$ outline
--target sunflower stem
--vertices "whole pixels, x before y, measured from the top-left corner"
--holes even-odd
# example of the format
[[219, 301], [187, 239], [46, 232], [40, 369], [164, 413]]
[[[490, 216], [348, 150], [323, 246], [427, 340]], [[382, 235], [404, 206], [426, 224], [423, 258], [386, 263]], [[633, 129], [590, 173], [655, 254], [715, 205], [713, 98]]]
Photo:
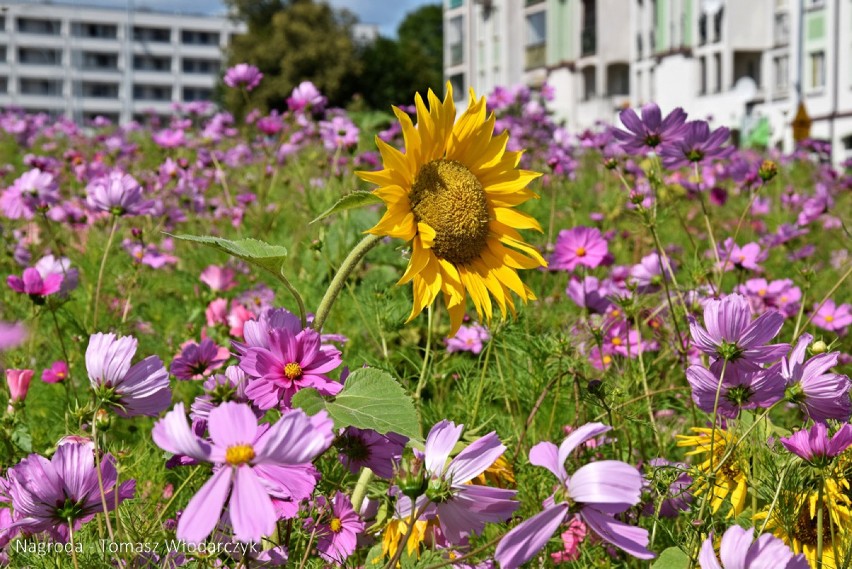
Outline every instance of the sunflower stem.
[[325, 293], [317, 309], [312, 326], [314, 330], [321, 331], [323, 325], [336, 299], [345, 286], [346, 280], [361, 260], [383, 237], [374, 235], [368, 235], [352, 249], [341, 265]]

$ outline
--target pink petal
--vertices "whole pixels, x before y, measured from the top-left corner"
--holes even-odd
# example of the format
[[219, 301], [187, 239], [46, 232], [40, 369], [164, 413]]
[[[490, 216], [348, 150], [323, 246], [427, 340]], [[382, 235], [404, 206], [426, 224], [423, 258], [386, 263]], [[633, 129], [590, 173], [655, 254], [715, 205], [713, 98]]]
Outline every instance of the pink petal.
[[453, 484], [463, 484], [482, 473], [490, 466], [505, 452], [506, 448], [500, 441], [496, 434], [492, 432], [475, 441], [458, 454], [451, 462], [446, 472]]
[[181, 515], [177, 528], [177, 537], [189, 543], [199, 543], [209, 536], [218, 523], [231, 486], [232, 469], [227, 467], [219, 470], [204, 484], [190, 501]]
[[258, 438], [255, 444], [257, 456], [255, 460], [259, 463], [288, 464], [292, 465], [310, 462], [325, 451], [330, 445], [333, 439], [333, 423], [328, 417], [324, 410], [311, 417], [307, 416], [300, 408], [288, 412], [274, 425]]
[[211, 446], [196, 436], [188, 425], [183, 403], [178, 403], [172, 411], [154, 425], [152, 432], [152, 438], [159, 447], [171, 453], [185, 455], [203, 461], [211, 461]]
[[259, 542], [263, 536], [270, 535], [276, 528], [276, 514], [271, 500], [257, 476], [249, 465], [243, 465], [236, 469], [233, 491], [231, 495], [229, 510], [229, 516], [234, 529], [235, 536], [238, 540], [246, 542]]
[[554, 443], [547, 441], [536, 444], [530, 451], [529, 456], [529, 460], [531, 464], [545, 468], [552, 472], [562, 483], [567, 482], [568, 476], [563, 464], [559, 459], [559, 449]]
[[547, 509], [521, 523], [505, 535], [497, 546], [494, 556], [502, 569], [515, 569], [530, 559], [544, 547], [562, 523], [568, 511], [568, 504], [562, 503]]
[[443, 420], [433, 426], [428, 435], [425, 445], [425, 459], [424, 457], [426, 471], [431, 474], [439, 476], [443, 475], [447, 460], [449, 456], [460, 437], [464, 427], [463, 425], [456, 426], [453, 422], [447, 420]]
[[573, 431], [560, 445], [558, 458], [560, 466], [564, 464], [571, 452], [581, 444], [588, 440], [611, 430], [611, 427], [600, 423], [588, 423]]
[[571, 477], [567, 486], [568, 492], [572, 499], [587, 504], [621, 504], [623, 508], [614, 510], [607, 508], [608, 512], [623, 511], [640, 500], [643, 481], [642, 477], [637, 469], [621, 461], [607, 460], [586, 464], [575, 472]]
[[650, 559], [656, 556], [646, 548], [649, 541], [648, 530], [622, 523], [611, 516], [603, 513], [591, 507], [584, 507], [581, 512], [583, 519], [599, 537], [621, 549], [631, 555], [640, 559]]
[[226, 402], [210, 411], [208, 423], [210, 438], [216, 446], [225, 448], [238, 445], [252, 445], [257, 435], [258, 426], [257, 419], [250, 406], [244, 403]]

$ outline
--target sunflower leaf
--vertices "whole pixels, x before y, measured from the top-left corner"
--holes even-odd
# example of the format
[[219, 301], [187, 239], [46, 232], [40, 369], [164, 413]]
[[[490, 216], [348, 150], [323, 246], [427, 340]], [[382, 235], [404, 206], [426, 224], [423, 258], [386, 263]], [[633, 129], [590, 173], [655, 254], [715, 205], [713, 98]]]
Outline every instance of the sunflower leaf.
[[199, 236], [183, 234], [179, 235], [168, 235], [181, 240], [201, 243], [215, 249], [225, 252], [269, 271], [277, 276], [288, 253], [285, 247], [278, 245], [272, 245], [256, 239], [250, 238], [231, 240], [210, 236]]
[[312, 224], [342, 211], [367, 206], [365, 205], [380, 204], [384, 201], [371, 192], [361, 191], [355, 191], [340, 198], [333, 206], [322, 213], [310, 222]]
[[393, 432], [404, 435], [412, 439], [420, 439], [420, 431], [418, 417], [413, 402], [398, 382], [386, 372], [373, 368], [359, 368], [350, 374], [342, 391], [333, 397], [323, 398], [316, 390], [309, 388], [303, 389], [294, 395], [291, 405], [302, 409], [311, 416], [324, 408], [333, 420], [337, 429], [351, 426], [361, 429], [371, 429], [383, 434]]

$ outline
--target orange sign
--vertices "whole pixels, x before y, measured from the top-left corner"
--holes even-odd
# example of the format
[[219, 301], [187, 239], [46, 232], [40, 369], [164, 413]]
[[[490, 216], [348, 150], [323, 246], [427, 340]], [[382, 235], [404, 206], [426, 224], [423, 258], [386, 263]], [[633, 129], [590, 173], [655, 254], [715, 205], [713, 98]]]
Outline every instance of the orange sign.
[[794, 140], [798, 143], [810, 137], [810, 130], [812, 122], [807, 112], [804, 102], [800, 102], [794, 119], [792, 123], [793, 133]]

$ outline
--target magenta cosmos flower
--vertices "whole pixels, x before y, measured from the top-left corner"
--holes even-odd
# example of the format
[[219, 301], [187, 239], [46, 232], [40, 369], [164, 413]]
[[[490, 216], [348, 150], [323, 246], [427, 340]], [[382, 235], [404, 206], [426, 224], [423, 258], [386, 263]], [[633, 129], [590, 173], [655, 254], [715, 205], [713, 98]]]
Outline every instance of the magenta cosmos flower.
[[309, 521], [306, 528], [308, 532], [316, 532], [317, 540], [317, 549], [324, 560], [331, 563], [343, 564], [346, 559], [354, 552], [357, 544], [357, 536], [365, 530], [365, 524], [354, 510], [349, 497], [341, 493], [337, 492], [330, 505], [323, 497], [318, 498], [319, 514], [316, 520]]
[[23, 174], [15, 180], [12, 186], [3, 191], [0, 195], [0, 209], [8, 219], [32, 219], [35, 212], [39, 210], [43, 211], [60, 200], [59, 188], [52, 174], [36, 168]]
[[86, 202], [90, 209], [97, 211], [105, 211], [117, 216], [133, 216], [145, 214], [150, 208], [151, 202], [143, 199], [142, 189], [134, 177], [118, 170], [116, 170], [94, 179], [86, 186], [87, 196]]
[[744, 529], [738, 526], [732, 526], [726, 531], [721, 540], [720, 551], [721, 565], [714, 550], [712, 535], [704, 541], [698, 559], [701, 569], [764, 569], [770, 567], [778, 569], [810, 569], [809, 565], [804, 554], [794, 555], [788, 546], [784, 544], [782, 540], [770, 534], [763, 534], [754, 542], [753, 529]]
[[228, 349], [217, 346], [211, 338], [204, 338], [200, 344], [189, 342], [182, 347], [182, 351], [172, 362], [170, 366], [170, 373], [180, 380], [202, 379], [208, 376], [216, 369], [220, 368], [230, 356]]
[[666, 168], [675, 169], [692, 164], [705, 162], [714, 159], [724, 159], [734, 152], [734, 148], [730, 146], [726, 147], [723, 146], [731, 134], [727, 127], [721, 127], [711, 132], [709, 125], [706, 121], [690, 121], [684, 125], [680, 139], [663, 145], [659, 153]]
[[63, 275], [54, 273], [43, 278], [36, 268], [28, 267], [24, 271], [22, 276], [10, 275], [7, 278], [7, 284], [16, 292], [29, 295], [32, 299], [36, 300], [59, 292], [63, 279]]
[[845, 303], [837, 306], [832, 299], [827, 299], [818, 309], [814, 315], [812, 320], [815, 325], [823, 329], [836, 332], [841, 335], [845, 334], [847, 328], [852, 322], [852, 305]]
[[847, 421], [852, 413], [852, 402], [849, 397], [850, 381], [847, 376], [830, 372], [831, 368], [837, 365], [840, 354], [836, 352], [819, 354], [806, 362], [804, 360], [807, 347], [814, 338], [809, 334], [802, 334], [789, 356], [780, 361], [780, 371], [788, 386], [787, 393], [790, 400], [798, 404], [803, 413], [816, 422], [824, 422], [830, 419]]
[[449, 338], [445, 341], [448, 353], [461, 352], [470, 352], [474, 354], [478, 354], [482, 351], [483, 343], [490, 339], [490, 335], [486, 327], [474, 322], [471, 326], [461, 325], [453, 338]]
[[[708, 413], [713, 413], [715, 409], [720, 416], [731, 418], [737, 417], [742, 409], [768, 408], [782, 399], [785, 393], [785, 382], [779, 371], [778, 366], [768, 369], [744, 369], [734, 366], [726, 367], [724, 379], [718, 376], [722, 369], [712, 365], [711, 371], [699, 365], [691, 365], [685, 373], [692, 390], [692, 399], [700, 409]], [[718, 408], [716, 398], [718, 392]]]
[[551, 269], [571, 271], [579, 265], [594, 268], [602, 264], [608, 253], [608, 245], [598, 229], [580, 226], [567, 230], [563, 230], [559, 233], [552, 258], [549, 265]]
[[565, 520], [577, 514], [598, 537], [640, 559], [650, 559], [655, 556], [646, 547], [649, 541], [647, 530], [628, 525], [614, 518], [613, 514], [622, 513], [640, 501], [643, 484], [643, 477], [635, 467], [621, 461], [607, 460], [586, 464], [569, 477], [563, 465], [573, 450], [586, 441], [609, 431], [611, 427], [598, 423], [588, 423], [572, 432], [559, 447], [550, 442], [539, 443], [530, 450], [530, 463], [549, 469], [559, 479], [560, 487], [546, 502], [545, 510], [523, 522], [506, 534], [496, 548], [495, 556], [503, 569], [514, 569], [529, 560], [542, 549]]
[[58, 383], [63, 381], [68, 378], [69, 370], [67, 363], [60, 360], [53, 363], [50, 368], [43, 370], [42, 375], [42, 381], [46, 383]]
[[[104, 509], [99, 489], [98, 472], [94, 463], [93, 446], [90, 442], [67, 442], [58, 446], [56, 452], [50, 460], [36, 454], [32, 454], [8, 471], [9, 491], [14, 512], [14, 526], [30, 534], [48, 532], [56, 541], [67, 542], [69, 535], [69, 519], [75, 531]], [[100, 473], [103, 484], [105, 501], [108, 510], [113, 510], [118, 503], [134, 496], [135, 480], [125, 481], [116, 487], [118, 477], [113, 456], [107, 453], [100, 461]]]
[[815, 465], [824, 466], [828, 460], [838, 456], [852, 444], [852, 425], [845, 423], [829, 440], [827, 426], [823, 423], [816, 423], [809, 429], [801, 429], [790, 436], [779, 439], [783, 446], [792, 453]]
[[256, 66], [244, 63], [242, 63], [230, 68], [226, 72], [223, 80], [226, 85], [233, 88], [245, 88], [246, 91], [251, 91], [258, 86], [263, 77], [263, 75]]
[[339, 452], [339, 459], [353, 474], [357, 474], [365, 467], [370, 468], [375, 475], [387, 479], [393, 478], [408, 438], [393, 432], [382, 434], [372, 430], [365, 430], [354, 427], [347, 427], [335, 441], [335, 445]]
[[416, 502], [418, 512], [429, 501], [425, 517], [437, 513], [442, 531], [447, 541], [452, 544], [460, 544], [469, 534], [481, 532], [487, 522], [501, 522], [507, 520], [519, 505], [514, 499], [516, 491], [467, 483], [487, 469], [504, 453], [506, 448], [493, 431], [470, 444], [450, 461], [450, 454], [460, 439], [464, 427], [444, 419], [431, 428], [426, 440], [423, 464], [426, 473], [428, 485], [425, 496], [421, 496]]
[[339, 367], [341, 360], [339, 352], [331, 352], [322, 349], [320, 334], [312, 329], [305, 329], [295, 334], [288, 328], [280, 328], [269, 331], [268, 348], [260, 347], [249, 347], [241, 358], [240, 366], [252, 379], [247, 386], [246, 394], [259, 407], [264, 410], [277, 407], [284, 409], [289, 408], [293, 395], [302, 388], [312, 387], [324, 395], [335, 395], [343, 388], [341, 383], [331, 380], [326, 374]]
[[676, 108], [663, 119], [660, 108], [655, 103], [649, 103], [643, 107], [641, 111], [642, 115], [641, 120], [634, 109], [625, 109], [620, 113], [619, 118], [628, 131], [614, 129], [613, 133], [624, 151], [631, 154], [643, 154], [657, 149], [660, 144], [674, 142], [681, 139], [687, 115], [680, 107]]
[[283, 466], [300, 466], [312, 461], [329, 447], [333, 439], [333, 424], [324, 411], [310, 417], [300, 410], [288, 411], [272, 427], [260, 426], [251, 406], [228, 401], [210, 411], [208, 420], [209, 442], [197, 436], [187, 422], [183, 404], [179, 404], [153, 427], [152, 436], [155, 443], [166, 451], [215, 464], [214, 474], [188, 503], [178, 523], [177, 537], [191, 543], [202, 542], [217, 526], [228, 501], [228, 516], [237, 539], [246, 542], [258, 541], [274, 531], [278, 516], [270, 494], [272, 482], [279, 474], [274, 469]]
[[788, 344], [766, 344], [776, 336], [784, 323], [784, 316], [776, 311], [768, 311], [752, 321], [750, 307], [746, 298], [738, 294], [732, 294], [720, 300], [711, 298], [704, 304], [704, 326], [700, 325], [694, 317], [688, 316], [691, 336], [694, 343], [698, 349], [719, 361], [727, 360], [729, 368], [733, 365], [749, 369], [760, 369], [760, 364], [773, 363], [786, 354], [789, 348]]
[[291, 111], [298, 112], [307, 109], [314, 111], [320, 111], [325, 107], [326, 99], [311, 81], [304, 81], [292, 90], [291, 96], [287, 100], [288, 107]]
[[226, 291], [235, 287], [237, 283], [235, 281], [235, 271], [232, 269], [215, 265], [211, 265], [203, 270], [200, 276], [200, 280], [209, 287], [213, 291]]
[[92, 388], [103, 403], [111, 407], [122, 417], [141, 415], [155, 416], [170, 406], [171, 396], [168, 373], [158, 356], [150, 356], [131, 366], [131, 361], [137, 349], [137, 340], [131, 336], [117, 337], [113, 334], [98, 333], [91, 336], [85, 357], [87, 370]]

